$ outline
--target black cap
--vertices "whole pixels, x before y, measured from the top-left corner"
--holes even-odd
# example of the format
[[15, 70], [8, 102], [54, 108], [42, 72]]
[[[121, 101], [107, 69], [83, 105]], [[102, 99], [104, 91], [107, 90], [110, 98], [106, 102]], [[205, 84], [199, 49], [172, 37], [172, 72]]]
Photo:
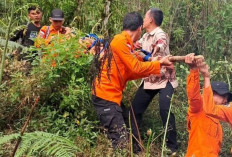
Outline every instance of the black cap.
[[215, 81], [211, 83], [212, 90], [216, 92], [216, 93], [220, 95], [231, 94], [229, 90], [229, 88], [228, 84], [227, 84], [223, 82], [217, 81]]
[[64, 13], [59, 9], [55, 9], [52, 11], [51, 18], [53, 20], [61, 20], [59, 21], [64, 20]]

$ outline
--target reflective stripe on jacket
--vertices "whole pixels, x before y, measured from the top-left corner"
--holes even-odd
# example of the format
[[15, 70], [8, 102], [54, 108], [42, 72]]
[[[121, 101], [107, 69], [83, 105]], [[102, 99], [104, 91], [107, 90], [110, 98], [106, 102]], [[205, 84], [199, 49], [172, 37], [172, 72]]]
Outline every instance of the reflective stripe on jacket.
[[[65, 32], [65, 28], [63, 27], [62, 26], [59, 30], [55, 30], [55, 28], [51, 25], [49, 26], [44, 26], [41, 28], [36, 40], [35, 45], [36, 47], [40, 47], [41, 44], [45, 44], [45, 46], [48, 46], [52, 40], [54, 38], [59, 35], [64, 35], [62, 36], [64, 36]], [[61, 36], [61, 40], [63, 37]]]

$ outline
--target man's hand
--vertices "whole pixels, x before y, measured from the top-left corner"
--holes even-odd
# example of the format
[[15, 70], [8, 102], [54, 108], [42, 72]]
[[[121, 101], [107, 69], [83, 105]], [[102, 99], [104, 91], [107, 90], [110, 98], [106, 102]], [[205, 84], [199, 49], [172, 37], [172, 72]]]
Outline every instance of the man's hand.
[[153, 54], [155, 54], [159, 52], [160, 51], [160, 47], [156, 46], [152, 48], [154, 48], [154, 50]]
[[18, 55], [20, 53], [16, 50], [12, 52], [12, 55]]
[[197, 67], [203, 76], [205, 78], [209, 78], [210, 77], [209, 66], [205, 63], [203, 58], [198, 59], [196, 61]]
[[140, 41], [136, 41], [134, 44], [134, 48], [137, 49], [141, 48], [141, 43], [138, 42]]
[[166, 56], [159, 60], [161, 65], [164, 66], [162, 65], [166, 66], [169, 66], [173, 64], [173, 63], [169, 61], [169, 59], [170, 55], [169, 55], [167, 56]]
[[200, 73], [203, 75], [204, 79], [204, 88], [208, 88], [210, 85], [210, 77], [209, 66], [206, 64], [204, 64], [206, 63], [201, 61], [203, 60], [198, 60], [197, 62]]
[[151, 61], [158, 61], [163, 57], [159, 56], [155, 56], [157, 57], [151, 57]]
[[72, 33], [72, 29], [68, 27], [65, 27], [65, 35], [67, 35], [72, 37], [76, 36]]
[[166, 68], [167, 69], [172, 71], [175, 70], [174, 67], [174, 65], [172, 64], [169, 66], [165, 66]]
[[191, 53], [185, 56], [185, 63], [189, 65], [190, 67], [190, 69], [196, 69], [197, 68], [196, 61], [194, 59], [194, 53]]
[[70, 34], [71, 32], [71, 28], [67, 27], [65, 27], [65, 32], [66, 30], [65, 34]]

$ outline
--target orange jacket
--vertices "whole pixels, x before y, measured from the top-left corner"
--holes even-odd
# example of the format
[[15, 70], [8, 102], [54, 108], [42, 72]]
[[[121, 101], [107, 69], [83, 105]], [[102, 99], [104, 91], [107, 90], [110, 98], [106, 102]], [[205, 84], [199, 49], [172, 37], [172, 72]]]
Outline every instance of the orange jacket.
[[40, 47], [41, 44], [45, 44], [45, 46], [49, 45], [51, 41], [55, 36], [63, 34], [61, 35], [64, 35], [66, 31], [65, 31], [64, 27], [60, 28], [60, 30], [59, 31], [54, 29], [55, 28], [51, 25], [50, 24], [49, 29], [48, 31], [48, 26], [44, 26], [41, 28], [37, 38], [35, 44], [36, 47]]
[[[224, 105], [215, 105], [213, 98], [213, 92], [211, 86], [208, 87], [203, 89], [203, 99], [204, 105], [203, 105], [205, 113], [208, 115], [219, 120], [227, 122], [231, 125], [232, 128], [232, 103], [226, 106]], [[231, 155], [232, 153], [232, 148], [231, 150]]]
[[199, 76], [199, 71], [197, 70], [190, 70], [190, 73], [187, 79], [187, 93], [189, 105], [187, 116], [187, 127], [189, 134], [188, 148], [187, 149], [186, 157], [217, 157], [220, 152], [221, 145], [222, 141], [222, 129], [218, 119], [217, 119], [207, 116], [203, 109], [203, 103], [204, 105], [208, 102], [203, 101], [204, 98], [202, 99], [200, 91]]
[[113, 56], [111, 61], [110, 80], [108, 79], [107, 72], [107, 68], [106, 68], [108, 63], [106, 61], [105, 63], [102, 70], [100, 83], [96, 80], [95, 86], [96, 92], [96, 96], [109, 101], [117, 103], [120, 106], [122, 98], [122, 93], [124, 88], [125, 88], [127, 81], [136, 79], [148, 76], [151, 74], [160, 74], [160, 62], [156, 61], [157, 62], [142, 62], [140, 61], [132, 54], [134, 49], [132, 40], [129, 35], [129, 34], [123, 31], [122, 33], [115, 36], [110, 44], [110, 47], [113, 54]]

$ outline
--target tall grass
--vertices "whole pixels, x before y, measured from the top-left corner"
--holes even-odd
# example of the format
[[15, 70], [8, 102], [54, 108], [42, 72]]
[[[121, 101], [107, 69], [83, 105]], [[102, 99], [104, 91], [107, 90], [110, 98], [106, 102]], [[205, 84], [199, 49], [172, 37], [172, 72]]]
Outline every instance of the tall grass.
[[13, 0], [12, 5], [10, 16], [10, 20], [8, 25], [6, 37], [6, 42], [5, 44], [3, 53], [1, 62], [0, 73], [0, 84], [1, 86], [3, 73], [5, 60], [6, 55], [8, 42], [9, 38], [10, 31], [13, 19], [13, 15], [14, 11], [15, 0]]
[[172, 102], [174, 97], [174, 95], [173, 93], [171, 100], [170, 106], [167, 119], [165, 127], [164, 135], [162, 144], [162, 148], [161, 157], [165, 156], [164, 155], [165, 146], [166, 142], [166, 136], [168, 129], [169, 120], [172, 106]]

